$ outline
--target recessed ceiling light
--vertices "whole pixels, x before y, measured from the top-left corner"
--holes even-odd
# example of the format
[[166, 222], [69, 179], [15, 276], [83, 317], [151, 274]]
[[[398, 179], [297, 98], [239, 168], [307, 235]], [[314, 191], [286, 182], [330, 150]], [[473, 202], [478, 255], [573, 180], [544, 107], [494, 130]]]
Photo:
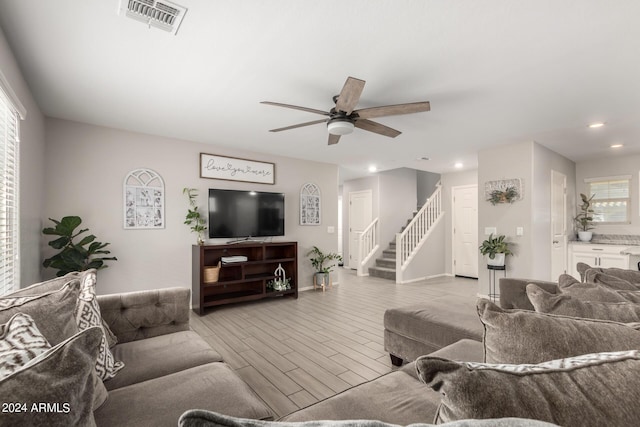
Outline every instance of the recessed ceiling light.
[[375, 165], [371, 165], [370, 167], [369, 165], [368, 171], [372, 173], [377, 171], [377, 167]]
[[603, 122], [597, 122], [595, 123], [589, 124], [589, 128], [599, 128], [604, 126], [606, 124]]
[[624, 146], [624, 144], [618, 143], [619, 144], [614, 144], [610, 145], [610, 148], [620, 148]]
[[462, 162], [456, 162], [454, 165], [454, 167], [459, 169], [463, 167], [464, 166]]

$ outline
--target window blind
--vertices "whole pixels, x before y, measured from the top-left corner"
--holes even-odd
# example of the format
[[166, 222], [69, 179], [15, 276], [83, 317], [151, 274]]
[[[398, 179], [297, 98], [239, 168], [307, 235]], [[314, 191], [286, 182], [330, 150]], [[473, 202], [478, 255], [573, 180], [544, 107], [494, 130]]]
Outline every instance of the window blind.
[[594, 222], [603, 223], [628, 223], [630, 216], [630, 177], [625, 176], [623, 177], [610, 177], [609, 179], [595, 180], [588, 181], [589, 187], [589, 195], [593, 197]]
[[0, 295], [8, 293], [19, 288], [20, 273], [19, 262], [19, 171], [19, 113], [4, 91], [0, 90]]

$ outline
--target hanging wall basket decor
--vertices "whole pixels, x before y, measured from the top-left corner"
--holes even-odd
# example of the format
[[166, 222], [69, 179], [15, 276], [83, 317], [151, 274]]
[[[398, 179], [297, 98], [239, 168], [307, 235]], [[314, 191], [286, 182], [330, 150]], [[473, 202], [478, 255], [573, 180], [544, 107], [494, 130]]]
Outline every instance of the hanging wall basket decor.
[[164, 213], [164, 183], [162, 177], [157, 173], [150, 169], [136, 169], [127, 174], [124, 181], [124, 187], [123, 191], [124, 199], [124, 229], [146, 229], [165, 228]]
[[523, 199], [523, 190], [522, 179], [518, 178], [514, 179], [510, 179], [485, 182], [485, 199], [495, 205], [501, 203], [512, 203]]

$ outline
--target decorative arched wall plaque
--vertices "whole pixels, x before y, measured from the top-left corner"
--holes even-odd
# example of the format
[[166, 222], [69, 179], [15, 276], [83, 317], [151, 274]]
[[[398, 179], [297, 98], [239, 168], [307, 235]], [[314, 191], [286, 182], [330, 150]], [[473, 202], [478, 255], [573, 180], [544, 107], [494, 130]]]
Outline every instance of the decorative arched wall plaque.
[[321, 196], [319, 187], [315, 184], [311, 183], [303, 184], [300, 194], [300, 225], [321, 225]]
[[165, 227], [164, 194], [164, 183], [162, 177], [153, 170], [141, 168], [132, 171], [125, 177], [123, 193], [124, 201], [124, 229], [153, 229]]

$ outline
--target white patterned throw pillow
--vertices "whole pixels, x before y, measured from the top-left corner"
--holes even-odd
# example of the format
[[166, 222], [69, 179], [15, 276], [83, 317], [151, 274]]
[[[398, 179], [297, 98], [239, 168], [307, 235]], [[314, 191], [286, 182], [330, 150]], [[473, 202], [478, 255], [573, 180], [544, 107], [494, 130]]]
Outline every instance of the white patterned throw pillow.
[[97, 278], [95, 269], [84, 271], [81, 277], [81, 289], [77, 304], [75, 314], [76, 320], [79, 330], [83, 330], [95, 326], [101, 327], [103, 334], [96, 364], [96, 371], [98, 375], [103, 381], [114, 377], [118, 371], [124, 367], [124, 363], [120, 361], [115, 360], [109, 348], [107, 341], [107, 334], [103, 326], [101, 314], [98, 302], [96, 296], [95, 287]]
[[4, 378], [16, 371], [41, 354], [47, 351], [51, 346], [44, 336], [41, 334], [32, 318], [28, 314], [17, 313], [5, 324], [0, 325], [0, 379]]

